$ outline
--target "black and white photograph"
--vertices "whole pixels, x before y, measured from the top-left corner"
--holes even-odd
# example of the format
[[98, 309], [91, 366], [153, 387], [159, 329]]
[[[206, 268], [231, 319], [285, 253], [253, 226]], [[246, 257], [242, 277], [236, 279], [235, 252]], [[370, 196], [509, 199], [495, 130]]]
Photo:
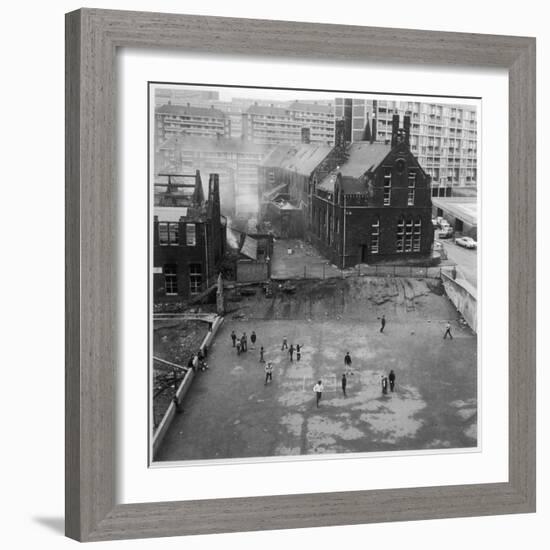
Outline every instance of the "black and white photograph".
[[[3, 547], [10, 549], [70, 550], [80, 543], [109, 543], [109, 549], [162, 550], [268, 550], [366, 548], [429, 550], [497, 547], [501, 550], [544, 547], [550, 521], [550, 477], [543, 466], [550, 455], [550, 401], [544, 397], [546, 368], [550, 361], [550, 287], [543, 283], [550, 267], [550, 240], [544, 237], [544, 206], [550, 202], [550, 186], [540, 177], [550, 136], [544, 129], [549, 114], [550, 34], [544, 3], [529, 0], [514, 9], [466, 0], [455, 9], [434, 0], [379, 2], [254, 2], [250, 0], [186, 2], [139, 0], [31, 2], [7, 3], [3, 13], [5, 206], [3, 210], [4, 386]], [[34, 144], [34, 128], [20, 110], [39, 106], [42, 138]], [[20, 184], [23, 168], [37, 172]]]
[[149, 369], [149, 432], [151, 464], [210, 460], [351, 457], [352, 453], [468, 452], [479, 450], [478, 277], [478, 218], [480, 99], [384, 94], [372, 92], [258, 88], [200, 84], [149, 82]]

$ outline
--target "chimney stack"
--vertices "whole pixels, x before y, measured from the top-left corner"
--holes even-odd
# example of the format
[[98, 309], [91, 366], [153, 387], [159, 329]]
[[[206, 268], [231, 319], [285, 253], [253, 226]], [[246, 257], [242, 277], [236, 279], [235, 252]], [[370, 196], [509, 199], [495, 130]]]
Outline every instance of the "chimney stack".
[[337, 147], [344, 148], [346, 143], [345, 136], [345, 119], [340, 119], [335, 121], [335, 146]]
[[219, 174], [215, 173], [211, 173], [209, 177], [208, 193], [207, 212], [208, 216], [213, 219], [217, 218], [219, 221], [220, 211], [219, 181]]
[[369, 116], [368, 111], [366, 115], [367, 120], [365, 129], [364, 134], [364, 140], [369, 142], [371, 144], [373, 143], [373, 139], [370, 124]]
[[208, 200], [212, 203], [219, 202], [219, 174], [215, 173], [211, 173], [209, 177], [209, 193]]
[[400, 118], [398, 114], [394, 114], [392, 117], [392, 125], [391, 146], [392, 148], [396, 146], [399, 142], [398, 138], [399, 132], [399, 126]]
[[410, 130], [411, 124], [410, 115], [405, 115], [403, 124], [404, 130], [404, 141], [405, 143], [409, 148], [410, 144]]
[[200, 170], [197, 169], [195, 175], [195, 184], [192, 201], [195, 207], [201, 207], [204, 203], [204, 195], [202, 186], [202, 182], [200, 174]]
[[301, 142], [305, 144], [309, 144], [311, 142], [310, 137], [310, 128], [308, 127], [302, 127], [301, 130]]

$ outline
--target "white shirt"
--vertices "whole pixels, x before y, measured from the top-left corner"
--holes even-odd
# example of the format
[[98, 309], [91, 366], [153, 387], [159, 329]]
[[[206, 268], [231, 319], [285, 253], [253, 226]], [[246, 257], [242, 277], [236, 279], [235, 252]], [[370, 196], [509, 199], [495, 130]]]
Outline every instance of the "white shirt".
[[316, 384], [313, 389], [313, 391], [319, 393], [323, 391], [323, 385], [321, 384]]

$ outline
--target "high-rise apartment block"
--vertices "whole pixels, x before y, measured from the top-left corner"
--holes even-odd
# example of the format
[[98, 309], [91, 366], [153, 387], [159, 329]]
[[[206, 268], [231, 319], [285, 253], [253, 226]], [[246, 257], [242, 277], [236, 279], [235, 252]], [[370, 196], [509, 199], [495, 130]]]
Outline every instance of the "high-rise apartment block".
[[167, 88], [157, 87], [154, 96], [155, 102], [155, 106], [160, 106], [168, 104], [179, 105], [187, 105], [187, 103], [196, 104], [196, 103], [215, 102], [219, 100], [219, 92], [211, 90], [195, 89]]
[[477, 184], [477, 126], [478, 114], [475, 106], [469, 105], [448, 104], [349, 98], [335, 98], [335, 118], [345, 120], [346, 139], [352, 142], [359, 141], [391, 141], [392, 129], [392, 116], [396, 114], [409, 116], [411, 120], [410, 143], [411, 151], [423, 167], [432, 177], [432, 191], [435, 196], [449, 196], [459, 194], [468, 194], [469, 189], [473, 194]]
[[304, 134], [311, 143], [321, 143], [333, 145], [334, 141], [334, 113], [333, 106], [325, 103], [294, 101], [287, 107], [255, 104], [250, 106], [243, 114], [242, 130], [244, 138], [259, 144], [274, 145], [281, 143], [301, 143], [304, 139]]
[[190, 104], [182, 105], [174, 105], [170, 103], [155, 108], [155, 131], [157, 139], [157, 144], [164, 140], [183, 132], [189, 135], [207, 137], [230, 137], [230, 119], [224, 112], [212, 106], [208, 107], [197, 107]]

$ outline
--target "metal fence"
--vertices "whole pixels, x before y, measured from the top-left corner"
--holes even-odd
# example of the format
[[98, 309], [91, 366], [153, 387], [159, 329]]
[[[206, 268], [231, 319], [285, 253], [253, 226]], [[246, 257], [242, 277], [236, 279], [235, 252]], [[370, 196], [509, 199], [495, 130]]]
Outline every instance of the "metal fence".
[[355, 268], [358, 276], [399, 277], [424, 278], [441, 278], [441, 267], [430, 267], [408, 266], [392, 266], [376, 265], [372, 266], [360, 265]]
[[395, 266], [379, 265], [360, 265], [343, 270], [338, 269], [336, 266], [324, 263], [303, 265], [302, 268], [279, 273], [272, 278], [283, 280], [322, 280], [334, 278], [346, 278], [362, 276], [383, 277], [399, 277], [422, 278], [441, 278], [442, 267]]

